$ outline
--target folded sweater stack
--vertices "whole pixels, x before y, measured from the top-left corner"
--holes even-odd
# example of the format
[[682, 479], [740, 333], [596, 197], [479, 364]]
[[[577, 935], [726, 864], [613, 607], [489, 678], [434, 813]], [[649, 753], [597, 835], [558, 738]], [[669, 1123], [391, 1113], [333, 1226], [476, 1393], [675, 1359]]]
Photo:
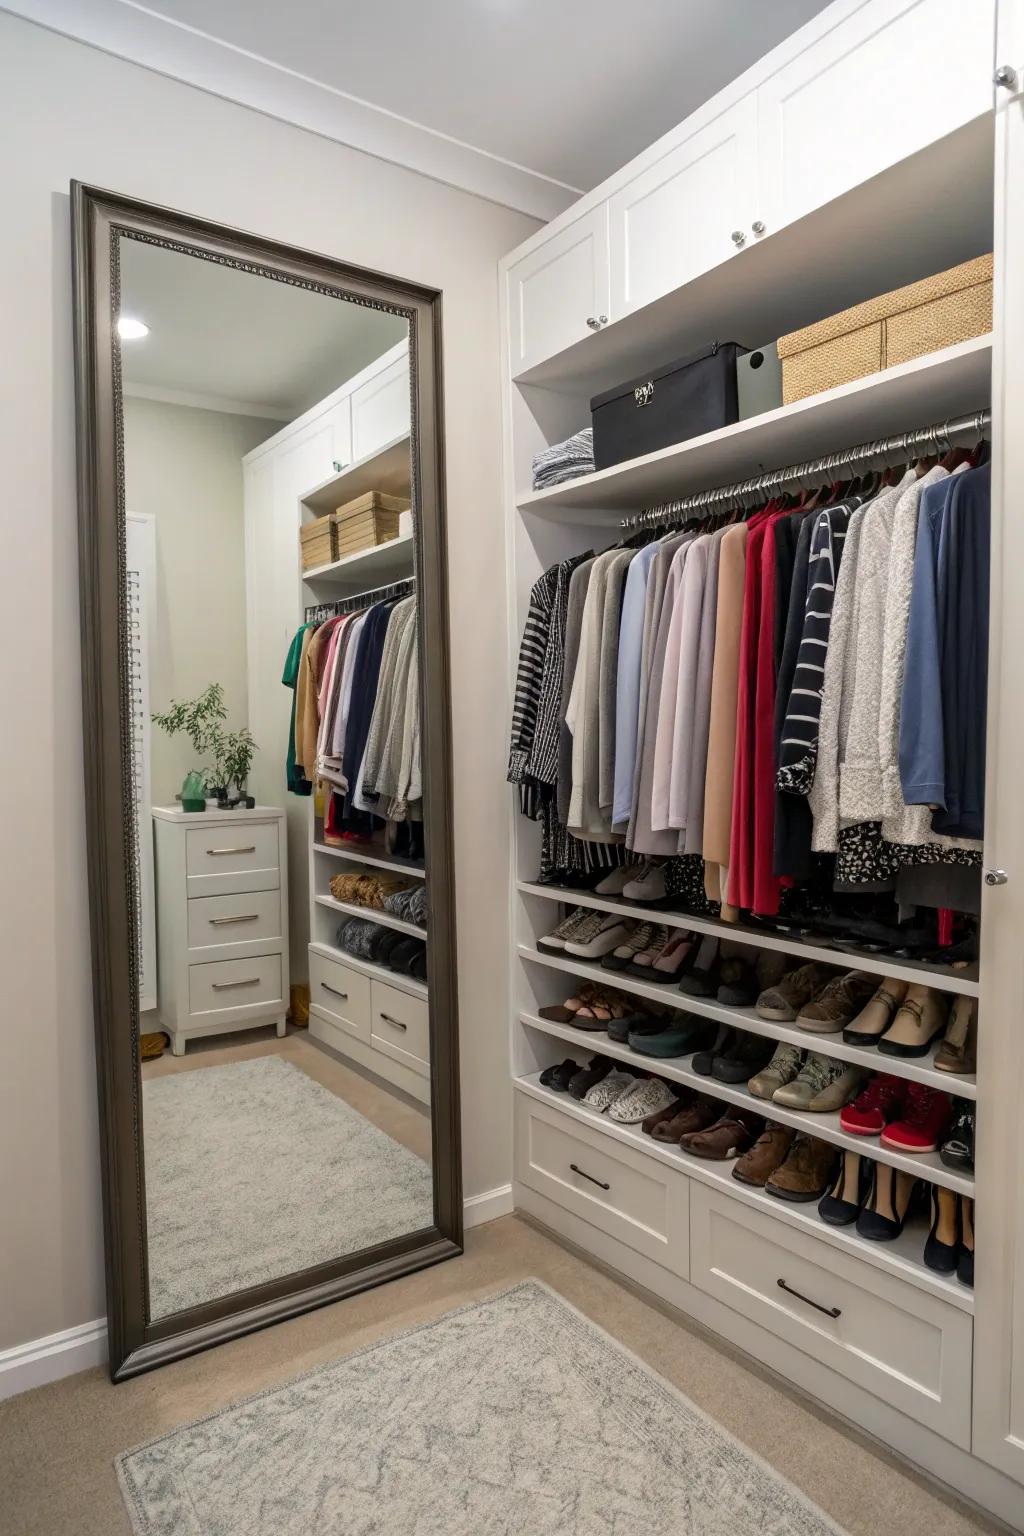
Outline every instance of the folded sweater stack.
[[553, 445], [533, 457], [533, 489], [538, 490], [551, 487], [594, 471], [593, 440], [593, 429], [588, 427], [574, 434], [564, 441]]

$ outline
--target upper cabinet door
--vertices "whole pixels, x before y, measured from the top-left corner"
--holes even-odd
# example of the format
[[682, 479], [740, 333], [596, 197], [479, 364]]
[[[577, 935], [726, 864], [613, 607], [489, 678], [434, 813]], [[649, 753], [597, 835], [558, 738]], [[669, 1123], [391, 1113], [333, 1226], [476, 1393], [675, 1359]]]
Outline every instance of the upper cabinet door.
[[616, 319], [687, 283], [759, 237], [753, 226], [758, 217], [756, 189], [756, 100], [752, 94], [685, 138], [650, 167], [640, 171], [610, 202], [611, 269], [611, 308]]
[[352, 459], [356, 462], [409, 432], [411, 415], [409, 359], [404, 354], [368, 382], [352, 392], [351, 400]]
[[995, 0], [865, 0], [764, 82], [757, 91], [760, 200], [757, 215], [772, 232], [823, 205], [977, 117], [991, 108]]
[[613, 318], [609, 301], [608, 254], [608, 205], [602, 204], [557, 233], [511, 268], [507, 274], [509, 303], [510, 365], [513, 377], [575, 343]]

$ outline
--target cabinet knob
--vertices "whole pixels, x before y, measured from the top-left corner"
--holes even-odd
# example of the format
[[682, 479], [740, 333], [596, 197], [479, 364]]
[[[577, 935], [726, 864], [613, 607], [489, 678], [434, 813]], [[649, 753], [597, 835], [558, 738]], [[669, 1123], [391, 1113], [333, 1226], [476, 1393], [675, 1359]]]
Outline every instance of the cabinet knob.
[[608, 323], [608, 315], [601, 315], [596, 317], [587, 317], [586, 324], [593, 330], [599, 330]]
[[753, 233], [757, 236], [762, 236], [766, 231], [766, 223], [759, 219], [754, 221], [751, 227]]
[[993, 82], [995, 86], [1009, 90], [1016, 90], [1018, 83], [1018, 71], [1010, 65], [1001, 65], [994, 71]]
[[733, 243], [738, 247], [744, 246], [746, 240], [746, 234], [741, 230], [733, 230], [731, 237]]
[[990, 869], [985, 872], [984, 878], [985, 884], [991, 887], [995, 887], [1005, 885], [1008, 881], [1009, 877], [1006, 871], [999, 869]]

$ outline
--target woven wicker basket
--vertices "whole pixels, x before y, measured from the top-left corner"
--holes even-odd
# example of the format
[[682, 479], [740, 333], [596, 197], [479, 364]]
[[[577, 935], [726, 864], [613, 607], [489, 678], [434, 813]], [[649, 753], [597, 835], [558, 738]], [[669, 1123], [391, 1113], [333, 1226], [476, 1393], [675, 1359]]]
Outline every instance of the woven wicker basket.
[[786, 404], [991, 331], [993, 257], [989, 254], [865, 302], [779, 339], [778, 350], [783, 372], [783, 399]]

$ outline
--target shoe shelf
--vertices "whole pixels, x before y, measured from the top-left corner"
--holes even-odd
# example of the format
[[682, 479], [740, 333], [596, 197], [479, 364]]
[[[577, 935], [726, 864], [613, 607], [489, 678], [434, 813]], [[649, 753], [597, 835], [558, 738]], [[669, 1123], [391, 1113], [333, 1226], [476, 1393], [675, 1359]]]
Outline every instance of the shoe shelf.
[[[816, 1201], [805, 1204], [786, 1202], [733, 1179], [732, 1172], [736, 1160], [706, 1161], [690, 1156], [671, 1144], [658, 1142], [643, 1133], [638, 1126], [620, 1125], [605, 1114], [539, 1084], [539, 1072], [514, 1078], [515, 1090], [557, 1109], [561, 1113], [647, 1155], [694, 1180], [710, 1186], [786, 1225], [803, 1231], [831, 1247], [853, 1253], [862, 1262], [891, 1273], [973, 1315], [974, 1293], [955, 1279], [926, 1267], [922, 1255], [929, 1227], [919, 1219], [909, 1220], [899, 1237], [883, 1244], [861, 1238], [854, 1229], [829, 1226], [818, 1217]], [[541, 1021], [523, 1018], [524, 1024], [553, 1029]], [[705, 1085], [711, 1080], [693, 1077]]]
[[607, 898], [565, 887], [518, 881], [518, 888], [521, 894], [567, 905], [589, 907], [627, 917], [711, 935], [760, 948], [781, 951], [802, 961], [812, 961], [931, 986], [943, 991], [977, 997], [980, 991], [976, 964], [955, 970], [947, 966], [897, 958], [816, 943], [754, 925], [688, 915], [683, 912], [617, 898]]
[[[575, 974], [632, 995], [642, 997], [731, 1026], [748, 1033], [780, 1041], [836, 1059], [854, 1063], [872, 1072], [881, 1072], [923, 1083], [957, 1097], [973, 1100], [977, 1097], [976, 1076], [935, 1070], [933, 1062], [941, 1041], [936, 1042], [924, 1058], [902, 1058], [889, 1056], [871, 1047], [853, 1046], [843, 1041], [841, 1034], [822, 1034], [804, 1030], [795, 1025], [762, 1019], [753, 1009], [725, 1005], [711, 999], [689, 997], [675, 987], [626, 978], [626, 973], [612, 971], [585, 961], [544, 952], [520, 945], [521, 958]], [[653, 1057], [641, 1058], [651, 1062], [673, 1059]]]
[[318, 905], [351, 917], [363, 918], [398, 931], [423, 940], [427, 940], [427, 929], [396, 917], [389, 912], [374, 907], [340, 901], [329, 895], [317, 894], [314, 899]]
[[314, 852], [340, 859], [408, 875], [412, 878], [425, 879], [425, 869], [422, 864], [396, 857], [389, 857], [381, 855], [357, 844], [331, 845], [316, 840], [313, 844]]
[[309, 946], [310, 950], [337, 962], [361, 974], [416, 997], [425, 999], [428, 995], [427, 984], [417, 979], [372, 963], [350, 954], [336, 945], [315, 939]]

